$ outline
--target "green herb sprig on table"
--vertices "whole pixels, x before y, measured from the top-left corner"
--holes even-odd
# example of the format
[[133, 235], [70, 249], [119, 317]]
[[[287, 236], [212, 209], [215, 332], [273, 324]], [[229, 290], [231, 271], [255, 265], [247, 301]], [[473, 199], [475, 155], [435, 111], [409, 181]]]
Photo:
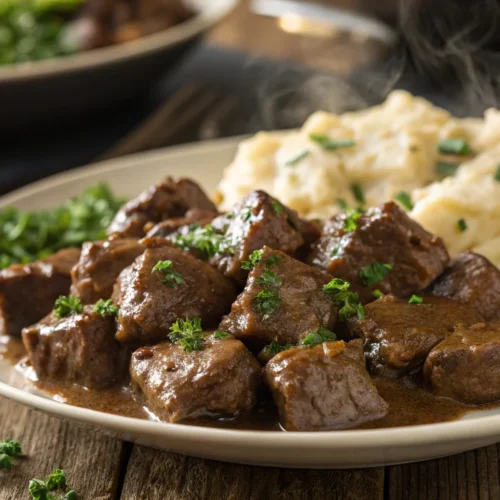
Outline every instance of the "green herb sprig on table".
[[170, 328], [169, 339], [183, 348], [185, 352], [189, 352], [201, 350], [204, 345], [204, 337], [202, 333], [201, 318], [197, 317], [192, 320], [187, 319], [178, 319]]
[[21, 456], [22, 452], [21, 446], [18, 441], [10, 440], [5, 440], [0, 442], [0, 469], [6, 469], [12, 467], [14, 458]]
[[[77, 500], [76, 492], [72, 489], [68, 488], [66, 481], [66, 475], [64, 470], [56, 469], [45, 480], [33, 479], [29, 482], [28, 492], [33, 500], [57, 500], [61, 499], [72, 500]], [[51, 493], [57, 491], [63, 491], [63, 497], [54, 495]]]
[[106, 185], [102, 184], [88, 189], [81, 195], [66, 202], [57, 208], [35, 212], [22, 211], [11, 207], [0, 210], [0, 270], [16, 263], [25, 264], [48, 256], [64, 248], [71, 247], [80, 247], [84, 242], [100, 240], [106, 238], [106, 230], [118, 209], [123, 204], [123, 200], [116, 198]]

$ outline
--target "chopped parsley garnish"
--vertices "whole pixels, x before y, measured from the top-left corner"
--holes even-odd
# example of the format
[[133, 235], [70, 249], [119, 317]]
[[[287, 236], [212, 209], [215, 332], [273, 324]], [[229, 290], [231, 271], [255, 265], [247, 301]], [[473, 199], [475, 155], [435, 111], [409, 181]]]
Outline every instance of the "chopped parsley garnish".
[[83, 306], [80, 298], [72, 296], [60, 296], [55, 302], [53, 310], [57, 318], [61, 319], [70, 315], [74, 314], [78, 314], [82, 312]]
[[392, 269], [392, 265], [376, 262], [371, 265], [366, 266], [361, 269], [359, 274], [364, 286], [371, 286], [385, 279], [388, 275]]
[[282, 280], [271, 270], [267, 268], [264, 268], [260, 277], [256, 281], [256, 283], [262, 286], [267, 287], [271, 286], [278, 287], [282, 284]]
[[360, 184], [358, 183], [353, 183], [351, 186], [352, 191], [355, 198], [361, 205], [365, 203], [365, 198]]
[[470, 147], [465, 139], [446, 139], [438, 142], [437, 148], [438, 152], [443, 154], [464, 155], [471, 155], [472, 151]]
[[83, 194], [66, 202], [57, 208], [43, 211], [26, 212], [10, 207], [0, 210], [0, 269], [8, 267], [12, 264], [17, 263], [25, 264], [48, 256], [64, 248], [71, 247], [80, 247], [84, 242], [106, 239], [106, 230], [123, 201], [114, 197], [108, 187], [103, 184], [85, 190]]
[[217, 339], [225, 339], [231, 336], [230, 335], [230, 334], [226, 332], [220, 331], [216, 331], [213, 333], [213, 337]]
[[215, 232], [211, 225], [207, 225], [202, 227], [198, 224], [192, 224], [186, 233], [179, 233], [176, 237], [174, 243], [176, 246], [185, 250], [196, 249], [207, 255], [209, 258], [213, 257], [217, 254], [228, 253], [233, 254], [234, 250], [228, 242], [224, 235]]
[[500, 182], [500, 166], [498, 166], [494, 176], [494, 179], [499, 182]]
[[399, 192], [399, 193], [395, 195], [395, 198], [406, 210], [411, 211], [414, 207], [414, 205], [411, 196], [408, 192]]
[[184, 320], [179, 318], [170, 328], [169, 339], [183, 348], [185, 352], [190, 352], [200, 350], [204, 347], [204, 337], [202, 333], [201, 322], [201, 318], [197, 317], [192, 320], [192, 321], [187, 318]]
[[302, 344], [308, 346], [315, 346], [324, 342], [329, 341], [334, 341], [337, 339], [336, 334], [322, 327], [320, 327], [317, 331], [310, 333], [302, 340]]
[[331, 252], [331, 256], [333, 257], [337, 256], [340, 250], [340, 248], [338, 247], [334, 247]]
[[355, 145], [355, 141], [350, 139], [338, 140], [330, 139], [327, 135], [315, 134], [310, 134], [310, 139], [315, 142], [319, 144], [323, 149], [328, 150], [335, 150], [348, 147], [351, 147]]
[[303, 152], [299, 154], [295, 157], [286, 162], [285, 166], [295, 166], [308, 156], [309, 156], [310, 152], [309, 150], [304, 150]]
[[276, 254], [275, 254], [265, 260], [266, 265], [272, 266], [278, 264], [280, 261], [280, 256]]
[[336, 202], [337, 206], [342, 210], [347, 210], [348, 206], [346, 201], [344, 199], [340, 199], [340, 198], [336, 200]]
[[327, 284], [323, 286], [323, 291], [331, 296], [335, 305], [339, 310], [339, 317], [341, 321], [343, 321], [352, 316], [357, 316], [360, 320], [365, 318], [364, 308], [360, 302], [358, 294], [349, 291], [351, 284], [339, 278], [334, 278]]
[[279, 353], [294, 347], [294, 345], [292, 344], [288, 344], [280, 345], [277, 340], [275, 337], [269, 345], [264, 348], [264, 351], [272, 357], [278, 354]]
[[181, 284], [185, 282], [183, 276], [179, 273], [173, 270], [173, 265], [172, 261], [168, 260], [163, 261], [159, 260], [156, 265], [152, 269], [151, 273], [159, 272], [164, 274], [163, 283], [171, 288], [175, 288], [176, 284]]
[[[69, 500], [76, 500], [77, 498], [76, 492], [72, 489], [69, 489], [67, 485], [65, 471], [60, 469], [55, 470], [48, 476], [46, 480], [34, 479], [30, 480], [28, 492], [33, 500], [56, 500], [59, 498]], [[56, 497], [51, 493], [59, 490], [65, 493], [63, 497]]]
[[347, 216], [345, 219], [344, 224], [344, 228], [345, 232], [351, 232], [356, 230], [357, 224], [357, 220], [361, 217], [362, 213], [362, 211], [358, 209], [349, 209], [347, 212]]
[[378, 299], [379, 298], [383, 297], [385, 295], [378, 289], [377, 289], [372, 292], [372, 293], [374, 297]]
[[411, 304], [419, 304], [423, 303], [423, 298], [419, 296], [415, 295], [412, 295], [409, 300], [408, 303]]
[[4, 469], [9, 468], [13, 465], [13, 458], [16, 457], [21, 456], [22, 452], [20, 443], [18, 441], [10, 440], [5, 440], [0, 442], [0, 469]]
[[465, 232], [467, 229], [468, 228], [467, 223], [465, 219], [462, 218], [458, 220], [457, 225], [459, 232]]
[[241, 210], [240, 215], [243, 222], [247, 222], [251, 220], [253, 213], [251, 207], [245, 207], [245, 208]]
[[283, 211], [284, 209], [282, 205], [276, 200], [272, 200], [272, 205], [274, 213], [279, 216]]
[[448, 162], [438, 161], [435, 166], [435, 169], [437, 174], [442, 177], [454, 176], [459, 166], [459, 164], [455, 162]]
[[104, 317], [109, 316], [117, 316], [119, 309], [119, 307], [114, 305], [111, 299], [106, 300], [101, 298], [94, 306], [94, 311]]
[[257, 294], [254, 299], [254, 308], [256, 312], [263, 315], [265, 319], [274, 312], [278, 309], [281, 304], [281, 300], [277, 292], [273, 290], [268, 290], [264, 289]]
[[243, 261], [241, 265], [242, 270], [247, 270], [249, 271], [253, 269], [260, 261], [262, 257], [263, 253], [262, 249], [258, 250], [256, 250], [252, 252], [249, 257], [249, 260]]

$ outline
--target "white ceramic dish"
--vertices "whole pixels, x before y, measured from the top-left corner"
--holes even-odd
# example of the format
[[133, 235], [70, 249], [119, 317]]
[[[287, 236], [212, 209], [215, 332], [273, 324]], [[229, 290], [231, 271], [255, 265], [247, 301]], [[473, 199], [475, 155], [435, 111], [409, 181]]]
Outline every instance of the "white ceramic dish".
[[[0, 362], [0, 395], [26, 405], [61, 418], [74, 420], [106, 431], [117, 437], [150, 446], [190, 455], [226, 461], [264, 465], [317, 468], [344, 468], [373, 466], [429, 459], [460, 452], [494, 443], [500, 438], [500, 409], [473, 413], [458, 421], [436, 424], [385, 429], [306, 433], [267, 432], [213, 429], [175, 424], [167, 424], [112, 415], [65, 405], [33, 393], [27, 384], [22, 389], [14, 387], [15, 370]], [[223, 168], [233, 158], [239, 138], [173, 148], [111, 161], [61, 174], [34, 184], [0, 199], [0, 208], [10, 205], [25, 209], [39, 209], [53, 206], [82, 191], [85, 187], [101, 182], [108, 182], [114, 191], [121, 195], [132, 197], [144, 188], [170, 174], [174, 176], [189, 176], [197, 180], [209, 191], [214, 191]]]

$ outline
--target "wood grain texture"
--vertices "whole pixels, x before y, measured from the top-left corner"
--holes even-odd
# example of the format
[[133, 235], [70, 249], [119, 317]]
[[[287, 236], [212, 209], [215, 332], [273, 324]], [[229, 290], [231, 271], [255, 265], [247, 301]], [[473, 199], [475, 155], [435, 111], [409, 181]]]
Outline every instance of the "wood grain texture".
[[230, 464], [181, 456], [170, 453], [158, 451], [135, 445], [129, 462], [122, 494], [122, 500], [136, 500], [140, 499], [155, 500], [258, 500], [262, 499], [277, 500], [321, 499], [358, 500], [383, 500], [384, 472], [382, 468], [351, 470], [308, 470], [268, 468]]
[[31, 478], [44, 478], [57, 467], [65, 470], [69, 486], [75, 489], [81, 499], [102, 500], [111, 500], [117, 498], [119, 479], [123, 461], [124, 443], [94, 431], [82, 428], [73, 423], [68, 423], [33, 411], [0, 398], [0, 439], [16, 439], [22, 443], [24, 457], [16, 461], [15, 466], [7, 470], [0, 470], [0, 500], [17, 500], [28, 498], [28, 483]]

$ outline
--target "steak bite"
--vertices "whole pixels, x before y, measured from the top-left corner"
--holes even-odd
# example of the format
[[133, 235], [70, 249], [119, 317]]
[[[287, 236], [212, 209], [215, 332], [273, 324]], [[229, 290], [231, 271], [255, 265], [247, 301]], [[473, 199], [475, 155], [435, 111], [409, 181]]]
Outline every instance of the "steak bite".
[[74, 383], [91, 388], [104, 388], [120, 381], [126, 375], [128, 355], [126, 349], [115, 340], [115, 319], [112, 315], [103, 316], [94, 310], [93, 306], [85, 306], [81, 313], [72, 314], [60, 319], [52, 313], [40, 322], [23, 330], [22, 337], [32, 365], [39, 379], [43, 381]]
[[131, 380], [138, 386], [144, 395], [147, 405], [162, 421], [175, 422], [206, 415], [232, 415], [251, 410], [256, 403], [258, 389], [261, 382], [261, 366], [241, 342], [229, 336], [219, 339], [209, 334], [204, 334], [203, 349], [186, 352], [180, 345], [164, 342], [151, 347], [143, 347], [133, 353], [130, 368]]
[[354, 211], [338, 214], [325, 223], [323, 233], [308, 258], [308, 263], [326, 270], [334, 276], [350, 282], [353, 290], [359, 294], [363, 304], [373, 300], [373, 291], [378, 290], [384, 293], [400, 297], [406, 297], [427, 287], [445, 268], [449, 260], [448, 253], [441, 239], [427, 232], [417, 223], [411, 219], [394, 202], [388, 202], [363, 214]]
[[201, 227], [209, 224], [220, 214], [216, 211], [196, 209], [190, 209], [183, 217], [168, 219], [156, 224], [151, 223], [145, 224], [145, 229], [147, 232], [146, 237], [166, 237], [177, 231], [182, 227], [194, 224], [199, 224]]
[[128, 238], [113, 238], [102, 241], [84, 243], [79, 261], [73, 268], [71, 274], [73, 284], [71, 288], [71, 294], [77, 296], [86, 304], [90, 304], [102, 299], [108, 299], [112, 295], [114, 285], [121, 271], [133, 263], [136, 258], [144, 251], [144, 247], [136, 239]]
[[369, 421], [380, 419], [387, 414], [388, 406], [378, 393], [366, 370], [363, 353], [362, 341], [358, 339], [347, 343], [340, 341], [323, 343], [311, 348], [293, 348], [282, 352], [273, 357], [265, 367], [265, 378], [272, 392], [274, 400], [278, 407], [283, 426], [289, 431], [318, 431], [353, 428]]
[[405, 300], [389, 296], [385, 296], [365, 306], [366, 319], [351, 318], [347, 321], [351, 335], [363, 338], [365, 342], [365, 354], [369, 369], [373, 373], [393, 378], [414, 372], [420, 368], [431, 349], [453, 333], [456, 326], [460, 324], [469, 325], [482, 321], [481, 316], [471, 307], [444, 297], [425, 296], [421, 304], [412, 304]]
[[455, 333], [436, 346], [429, 354], [424, 366], [424, 379], [431, 391], [439, 396], [446, 396], [467, 404], [484, 404], [500, 400], [500, 323], [491, 324], [479, 323], [469, 327], [461, 326], [457, 327]]
[[157, 223], [166, 219], [183, 217], [188, 210], [195, 208], [203, 210], [216, 211], [216, 207], [196, 183], [188, 179], [175, 180], [169, 177], [162, 182], [149, 188], [136, 198], [130, 201], [118, 211], [107, 231], [107, 235], [118, 234], [124, 236], [140, 238], [145, 235], [144, 228], [145, 224], [149, 222]]
[[228, 332], [239, 338], [254, 349], [258, 349], [269, 343], [274, 339], [280, 344], [296, 344], [309, 333], [317, 330], [322, 327], [330, 330], [335, 326], [337, 311], [332, 300], [323, 290], [323, 286], [331, 280], [331, 276], [321, 270], [315, 269], [279, 251], [264, 246], [263, 251], [252, 254], [252, 261], [257, 262], [249, 275], [246, 287], [234, 303], [229, 314], [222, 321], [218, 329]]
[[[113, 294], [113, 302], [120, 306], [116, 338], [120, 341], [138, 343], [143, 345], [163, 340], [168, 336], [171, 325], [179, 318], [190, 318], [199, 317], [208, 328], [216, 326], [228, 311], [237, 294], [233, 284], [207, 263], [203, 262], [172, 246], [163, 240], [162, 245], [146, 249], [135, 261], [132, 265], [122, 271], [115, 286]], [[150, 238], [142, 242], [149, 244], [161, 239]]]
[[72, 248], [62, 250], [46, 258], [30, 264], [15, 264], [6, 269], [0, 271], [0, 334], [20, 336], [23, 328], [39, 321], [51, 311], [55, 301], [59, 296], [67, 294], [70, 288], [71, 282], [70, 271], [78, 260], [81, 251]]
[[434, 283], [431, 289], [433, 295], [445, 296], [474, 307], [486, 321], [500, 321], [500, 271], [487, 258], [471, 252], [467, 252], [460, 255], [452, 264]]

